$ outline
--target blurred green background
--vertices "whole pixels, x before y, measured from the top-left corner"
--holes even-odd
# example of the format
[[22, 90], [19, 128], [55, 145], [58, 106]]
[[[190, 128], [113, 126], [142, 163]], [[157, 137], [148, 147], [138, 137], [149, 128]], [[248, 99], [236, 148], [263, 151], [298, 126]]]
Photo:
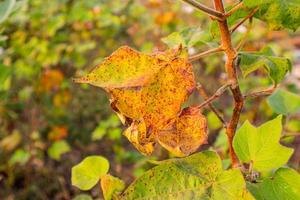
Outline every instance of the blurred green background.
[[[149, 159], [164, 159], [170, 156], [165, 150], [159, 148], [152, 157], [144, 157], [137, 152], [122, 134], [122, 126], [116, 115], [112, 113], [107, 96], [101, 89], [86, 85], [73, 84], [72, 77], [84, 74], [121, 45], [127, 45], [144, 52], [164, 50], [168, 47], [160, 39], [175, 31], [179, 31], [187, 27], [196, 27], [209, 34], [210, 18], [177, 0], [18, 0], [14, 5], [8, 18], [0, 24], [0, 199], [10, 200], [61, 199], [72, 199], [83, 193], [70, 185], [70, 168], [88, 155], [102, 155], [109, 159], [111, 164], [110, 173], [121, 178], [129, 183], [151, 166]], [[300, 32], [271, 31], [261, 22], [254, 20], [254, 27], [243, 50], [259, 50], [267, 44], [279, 54], [290, 58], [293, 63], [293, 70], [281, 86], [299, 95], [300, 87]], [[193, 64], [197, 78], [211, 94], [224, 82], [226, 77], [222, 66], [223, 56], [219, 54], [211, 57], [202, 59]], [[209, 144], [200, 148], [212, 148], [218, 151], [224, 159], [228, 158], [225, 134], [215, 115], [208, 110], [204, 110], [209, 122], [210, 137]], [[241, 121], [248, 119], [255, 124], [259, 124], [270, 119], [276, 115], [262, 97], [247, 102]], [[283, 143], [300, 151], [300, 139], [297, 135], [300, 131], [300, 114], [296, 113], [286, 119], [285, 133], [297, 133], [283, 138]], [[264, 72], [258, 72], [253, 76], [240, 80], [243, 92], [271, 86], [271, 81], [265, 78]], [[215, 105], [230, 117], [232, 106], [232, 100], [229, 94], [225, 94]], [[233, 43], [238, 43], [247, 27], [243, 25], [234, 36]], [[97, 187], [85, 193], [96, 199], [101, 197], [101, 190]], [[188, 50], [190, 54], [207, 50], [208, 46], [198, 45]], [[290, 162], [294, 168], [299, 169], [300, 155], [294, 155]], [[189, 101], [190, 105], [202, 102], [201, 98], [194, 94]], [[211, 1], [202, 1], [211, 7]], [[217, 37], [210, 44], [218, 42]], [[228, 3], [237, 2], [228, 0]]]

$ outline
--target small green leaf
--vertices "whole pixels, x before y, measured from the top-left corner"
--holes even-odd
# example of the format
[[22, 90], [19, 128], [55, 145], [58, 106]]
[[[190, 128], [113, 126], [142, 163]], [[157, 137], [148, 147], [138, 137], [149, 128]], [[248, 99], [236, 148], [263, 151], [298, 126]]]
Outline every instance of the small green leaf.
[[283, 80], [288, 71], [291, 71], [292, 66], [290, 60], [286, 58], [274, 56], [274, 55], [273, 51], [269, 48], [267, 47], [258, 52], [251, 53], [247, 52], [240, 52], [239, 55], [240, 63], [239, 65], [243, 75], [245, 77], [250, 73], [262, 67], [264, 67], [267, 71], [271, 79], [277, 84]]
[[300, 96], [290, 92], [286, 91], [282, 89], [277, 89], [272, 95], [268, 97], [267, 101], [270, 106], [276, 113], [285, 115], [297, 112], [300, 108]]
[[91, 196], [87, 194], [81, 194], [76, 196], [71, 200], [93, 200]]
[[300, 1], [298, 0], [244, 0], [243, 2], [245, 6], [249, 8], [253, 8], [258, 7], [259, 9], [257, 13], [256, 12], [255, 17], [263, 21], [267, 22], [271, 29], [277, 30], [279, 29], [286, 28], [291, 29], [295, 31], [300, 25]]
[[4, 22], [9, 15], [13, 10], [13, 8], [16, 2], [15, 0], [5, 0], [1, 2], [0, 3], [0, 23]]
[[103, 126], [101, 122], [92, 133], [92, 139], [93, 141], [97, 140], [101, 140], [105, 135], [107, 131], [106, 127]]
[[249, 191], [254, 195], [257, 200], [293, 200], [300, 199], [300, 175], [295, 170], [288, 168], [279, 168], [271, 178], [266, 178], [262, 183], [254, 184], [247, 184]]
[[61, 159], [61, 155], [70, 151], [71, 149], [68, 143], [64, 140], [60, 140], [55, 142], [49, 147], [47, 153], [48, 151], [48, 154], [52, 159], [59, 160]]
[[103, 193], [104, 199], [106, 200], [110, 200], [114, 197], [118, 195], [123, 191], [125, 187], [125, 183], [121, 180], [108, 174], [106, 175], [104, 175], [101, 179], [101, 186]]
[[72, 168], [72, 173], [71, 178], [72, 184], [82, 190], [88, 190], [95, 186], [101, 177], [107, 173], [109, 169], [109, 163], [107, 159], [101, 156], [89, 156], [79, 163]]
[[30, 158], [30, 154], [29, 152], [24, 150], [25, 149], [17, 149], [11, 157], [9, 161], [9, 164], [15, 165], [13, 164], [20, 163], [22, 165], [26, 164], [26, 163], [29, 159]]
[[1, 71], [0, 76], [0, 85], [4, 84], [4, 83], [9, 76], [10, 76], [12, 72], [11, 68], [8, 67], [3, 65], [3, 64], [0, 63], [0, 73]]
[[241, 173], [238, 169], [234, 169], [223, 172], [221, 160], [215, 152], [210, 151], [206, 151], [181, 159], [173, 159], [165, 161], [148, 171], [131, 184], [122, 195], [121, 198], [125, 200], [130, 199], [170, 199], [174, 200], [191, 199], [203, 199], [220, 200], [237, 199], [242, 200], [254, 199], [246, 190], [246, 185], [243, 177]]
[[247, 121], [243, 124], [236, 134], [233, 141], [233, 146], [236, 153], [239, 159], [244, 163], [252, 163], [255, 170], [260, 171], [268, 171], [280, 167], [285, 164], [293, 153], [293, 149], [285, 147], [279, 144], [279, 142], [282, 130], [282, 117], [281, 115], [276, 118], [272, 120], [265, 123], [257, 128], [252, 125]]
[[174, 48], [179, 46], [180, 45], [181, 45], [188, 48], [197, 45], [206, 45], [211, 39], [206, 33], [200, 30], [200, 28], [193, 27], [189, 27], [184, 29], [179, 32], [174, 32], [167, 36], [161, 39], [166, 44], [171, 48]]

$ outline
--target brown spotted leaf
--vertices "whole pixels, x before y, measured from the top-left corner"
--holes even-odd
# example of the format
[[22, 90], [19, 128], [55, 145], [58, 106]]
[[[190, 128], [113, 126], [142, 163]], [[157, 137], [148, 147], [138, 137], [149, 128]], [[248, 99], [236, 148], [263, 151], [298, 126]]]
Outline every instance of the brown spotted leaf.
[[80, 78], [75, 78], [74, 81], [80, 83], [88, 83], [95, 86], [106, 88], [117, 88], [130, 87], [141, 86], [148, 82], [151, 78], [162, 66], [158, 63], [161, 61], [149, 55], [137, 52], [129, 47], [123, 46], [116, 50], [112, 55], [105, 59], [102, 63], [98, 65], [89, 73], [87, 75]]
[[184, 109], [180, 115], [176, 118], [175, 123], [171, 123], [171, 125], [166, 129], [158, 132], [158, 140], [161, 145], [177, 156], [185, 156], [196, 151], [199, 146], [207, 141], [207, 121], [205, 117], [201, 114], [198, 108], [194, 107], [189, 107]]
[[194, 76], [191, 64], [187, 61], [186, 57], [180, 57], [180, 48], [176, 50], [170, 50], [164, 53], [157, 53], [150, 55], [137, 52], [127, 47], [122, 47], [115, 52], [89, 74], [82, 78], [76, 79], [77, 82], [89, 83], [104, 88], [110, 95], [111, 106], [115, 112], [119, 115], [124, 124], [129, 125], [129, 128], [123, 133], [133, 144], [138, 150], [147, 155], [153, 152], [156, 135], [159, 130], [163, 130], [173, 120], [177, 117], [181, 110], [181, 106], [185, 102], [195, 86]]

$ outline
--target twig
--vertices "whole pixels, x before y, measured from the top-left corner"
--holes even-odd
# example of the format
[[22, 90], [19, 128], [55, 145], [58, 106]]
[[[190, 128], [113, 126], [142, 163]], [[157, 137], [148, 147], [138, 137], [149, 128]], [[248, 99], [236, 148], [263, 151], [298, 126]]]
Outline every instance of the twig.
[[189, 57], [189, 61], [192, 62], [197, 60], [205, 56], [215, 53], [222, 51], [222, 48], [220, 47], [216, 47], [218, 48], [211, 49], [207, 51], [194, 55]]
[[248, 14], [250, 15], [248, 15], [240, 21], [240, 22], [233, 26], [233, 28], [231, 28], [230, 32], [231, 34], [237, 30], [235, 29], [238, 29], [244, 22], [250, 18], [252, 18], [255, 13], [257, 12], [258, 8], [256, 8], [250, 13]]
[[210, 8], [194, 0], [181, 0], [191, 5], [200, 10], [213, 17], [219, 19], [217, 20], [222, 20], [224, 16], [224, 14], [220, 12]]
[[244, 95], [244, 98], [254, 98], [262, 96], [266, 96], [270, 95], [274, 92], [277, 87], [274, 85], [273, 87], [263, 90], [255, 92], [254, 92]]
[[205, 101], [196, 107], [201, 108], [205, 106], [210, 104], [213, 101], [221, 96], [226, 90], [230, 85], [230, 83], [228, 83], [226, 84], [221, 87], [210, 97], [206, 99], [205, 100]]
[[238, 4], [233, 7], [230, 11], [225, 14], [225, 16], [226, 18], [230, 16], [234, 13], [239, 9], [242, 7], [243, 7], [243, 2], [239, 2]]
[[252, 24], [253, 20], [252, 19], [254, 18], [250, 17], [252, 18], [249, 18], [249, 27], [248, 25], [247, 30], [246, 32], [240, 41], [236, 48], [237, 52], [238, 51], [244, 46], [246, 41], [248, 38], [250, 31], [252, 28]]
[[[213, 103], [208, 103], [209, 108], [215, 113], [218, 118], [222, 123], [225, 129], [227, 126], [227, 124], [225, 120], [222, 116], [220, 112], [211, 104]], [[197, 85], [197, 89], [199, 93], [204, 99], [205, 101], [208, 100], [209, 97], [208, 96], [205, 89], [204, 88], [199, 82]]]
[[[236, 68], [236, 64], [235, 59], [236, 61], [237, 54], [236, 50], [233, 48], [231, 38], [231, 33], [228, 27], [227, 19], [223, 21], [218, 21], [218, 25], [220, 30], [221, 38], [221, 44], [224, 50], [226, 57], [225, 69], [228, 76], [229, 82], [231, 83], [230, 88], [232, 94], [234, 99], [234, 108], [231, 119], [226, 129], [227, 136], [229, 145], [229, 152], [232, 164], [232, 167], [239, 167], [239, 162], [237, 156], [233, 148], [233, 140], [239, 120], [242, 109], [244, 105], [244, 99], [239, 86], [237, 76]], [[224, 6], [222, 0], [214, 0], [215, 7], [217, 11], [224, 13], [225, 11]]]

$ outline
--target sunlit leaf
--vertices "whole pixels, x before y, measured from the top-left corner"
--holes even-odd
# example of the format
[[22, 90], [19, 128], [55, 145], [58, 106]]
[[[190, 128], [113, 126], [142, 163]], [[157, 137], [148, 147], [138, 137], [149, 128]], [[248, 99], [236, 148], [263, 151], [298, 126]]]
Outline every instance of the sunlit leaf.
[[174, 120], [181, 111], [181, 107], [195, 87], [194, 75], [192, 69], [186, 58], [180, 57], [180, 49], [174, 50], [148, 55], [134, 51], [128, 47], [122, 47], [115, 52], [89, 74], [82, 78], [76, 79], [77, 82], [83, 82], [102, 87], [110, 94], [111, 102], [111, 106], [124, 123], [130, 127], [123, 133], [134, 145], [138, 150], [147, 155], [153, 151], [154, 147], [156, 133], [160, 130], [162, 130]]
[[125, 187], [125, 183], [121, 180], [108, 174], [106, 175], [104, 175], [101, 179], [101, 186], [103, 194], [105, 200], [110, 200], [117, 196], [118, 195], [123, 191]]
[[100, 87], [113, 89], [114, 88], [135, 87], [142, 86], [149, 82], [152, 77], [158, 72], [163, 65], [161, 65], [159, 60], [152, 56], [146, 54], [140, 53], [126, 46], [124, 46], [116, 50], [112, 55], [105, 59], [102, 63], [98, 65], [89, 73], [83, 77], [74, 79], [75, 82], [86, 83], [96, 86]]
[[258, 52], [251, 53], [247, 52], [240, 52], [239, 55], [240, 63], [239, 65], [244, 77], [245, 77], [250, 73], [262, 67], [264, 67], [268, 73], [271, 79], [277, 84], [281, 82], [284, 78], [287, 73], [287, 72], [291, 71], [292, 66], [290, 60], [286, 58], [282, 57], [278, 57], [274, 55], [273, 51], [269, 48], [265, 48]]
[[267, 102], [276, 113], [281, 114], [288, 115], [286, 114], [294, 113], [300, 110], [300, 96], [290, 92], [286, 91], [282, 89], [277, 89], [272, 95], [268, 97]]
[[280, 139], [282, 130], [282, 116], [279, 116], [274, 119], [265, 123], [257, 128], [252, 125], [247, 121], [240, 127], [235, 136], [233, 142], [233, 146], [236, 153], [238, 157], [242, 163], [252, 163], [255, 170], [260, 171], [268, 171], [280, 167], [285, 164], [293, 153], [293, 149], [285, 147], [279, 144]]
[[178, 32], [174, 32], [167, 36], [161, 39], [166, 44], [171, 48], [174, 48], [179, 46], [180, 45], [181, 45], [188, 48], [197, 45], [204, 45], [208, 43], [211, 39], [209, 37], [206, 32], [202, 31], [200, 28], [194, 27], [188, 27]]
[[25, 163], [29, 160], [30, 156], [30, 153], [27, 151], [23, 149], [17, 149], [14, 153], [9, 160], [9, 164], [16, 164], [18, 163], [22, 165], [27, 164]]
[[87, 157], [78, 164], [73, 167], [72, 169], [72, 173], [71, 177], [72, 185], [77, 187], [82, 190], [88, 190], [95, 186], [101, 177], [105, 175], [108, 172], [109, 168], [109, 163], [107, 159], [101, 156], [90, 156], [88, 157]]
[[1, 23], [6, 20], [6, 19], [13, 10], [14, 6], [16, 2], [15, 0], [5, 0], [1, 2], [0, 3], [0, 23]]
[[277, 170], [273, 176], [268, 178], [264, 179], [262, 183], [252, 184], [247, 184], [247, 186], [253, 195], [258, 200], [269, 200], [273, 199], [284, 200], [293, 200], [300, 199], [300, 174], [296, 171], [292, 169], [288, 168], [281, 168]]
[[70, 151], [71, 149], [68, 143], [64, 140], [60, 140], [55, 142], [49, 147], [47, 153], [48, 151], [48, 154], [52, 159], [59, 160], [61, 159], [61, 155]]
[[222, 200], [237, 199], [242, 200], [249, 199], [254, 199], [246, 190], [246, 185], [243, 177], [241, 173], [238, 169], [234, 169], [223, 172], [221, 160], [215, 152], [206, 151], [204, 152], [195, 154], [186, 158], [166, 160], [159, 165], [146, 172], [141, 176], [127, 188], [120, 198], [125, 200], [130, 199], [170, 199], [174, 200], [191, 199], [203, 199]]
[[93, 200], [91, 196], [87, 194], [81, 194], [76, 196], [71, 200]]
[[300, 25], [300, 1], [298, 0], [244, 0], [243, 2], [245, 6], [249, 7], [250, 8], [258, 7], [259, 9], [255, 16], [256, 17], [266, 22], [267, 22], [271, 29], [275, 29], [276, 30], [284, 28], [288, 28], [293, 30], [295, 31]]
[[0, 141], [0, 150], [5, 152], [9, 152], [13, 150], [20, 144], [22, 137], [22, 136], [18, 130], [14, 130], [12, 133], [5, 137], [1, 140]]
[[184, 109], [178, 118], [176, 118], [175, 123], [171, 123], [171, 125], [162, 130], [158, 132], [158, 140], [160, 144], [174, 154], [178, 156], [185, 156], [190, 154], [196, 151], [199, 146], [207, 141], [207, 122], [205, 117], [200, 114], [200, 109], [192, 107], [187, 107], [189, 108]]

